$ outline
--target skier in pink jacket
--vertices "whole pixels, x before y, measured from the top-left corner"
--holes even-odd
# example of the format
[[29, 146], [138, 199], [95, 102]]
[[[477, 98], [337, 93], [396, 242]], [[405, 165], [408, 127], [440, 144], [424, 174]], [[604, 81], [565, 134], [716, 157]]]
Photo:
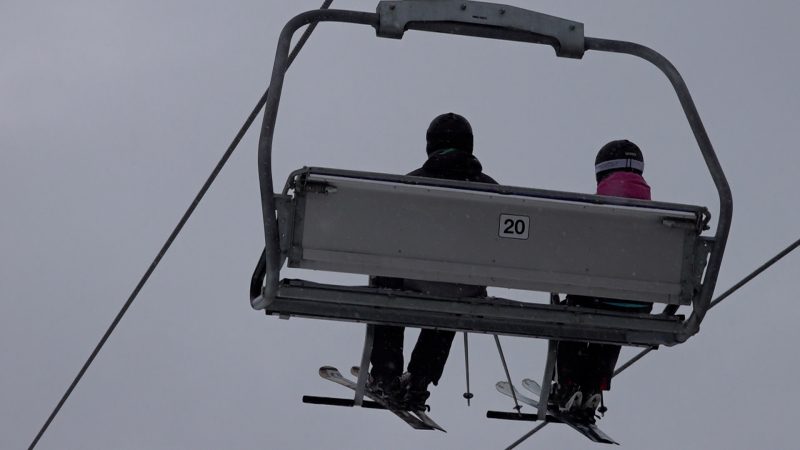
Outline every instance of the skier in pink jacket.
[[[610, 389], [610, 383], [621, 348], [617, 345], [567, 341], [561, 341], [558, 345], [556, 365], [556, 383], [552, 399], [561, 411], [570, 411], [593, 422], [596, 408], [602, 404], [602, 392]], [[595, 160], [595, 170], [597, 183], [597, 194], [601, 195], [650, 200], [650, 188], [643, 177], [644, 163], [642, 152], [635, 144], [627, 140], [617, 140], [608, 143], [601, 148]], [[651, 303], [620, 300], [588, 296], [568, 295], [565, 301], [567, 305], [633, 313], [649, 313], [652, 309]]]

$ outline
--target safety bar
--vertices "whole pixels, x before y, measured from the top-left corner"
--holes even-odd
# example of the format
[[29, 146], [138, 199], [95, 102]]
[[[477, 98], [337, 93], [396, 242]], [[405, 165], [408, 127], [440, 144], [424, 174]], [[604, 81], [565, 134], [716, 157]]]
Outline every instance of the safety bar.
[[410, 29], [520, 41], [550, 45], [555, 49], [557, 56], [575, 58], [581, 58], [584, 52], [583, 23], [576, 22], [516, 7], [483, 2], [452, 0], [396, 0], [394, 1], [381, 1], [376, 9], [380, 18], [377, 33], [380, 37], [401, 39], [405, 31]]

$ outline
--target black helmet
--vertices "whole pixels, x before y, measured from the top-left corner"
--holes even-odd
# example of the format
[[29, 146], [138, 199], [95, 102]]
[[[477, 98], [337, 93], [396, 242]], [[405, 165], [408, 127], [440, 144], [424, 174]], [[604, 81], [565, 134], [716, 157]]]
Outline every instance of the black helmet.
[[643, 174], [644, 166], [644, 162], [642, 153], [638, 146], [630, 141], [626, 140], [615, 140], [604, 145], [599, 151], [595, 160], [595, 166], [596, 178], [598, 182], [610, 174], [617, 171], [628, 171]]
[[471, 154], [473, 150], [473, 138], [472, 129], [469, 122], [462, 116], [451, 112], [440, 115], [433, 119], [428, 128], [426, 135], [427, 144], [426, 148], [428, 155], [440, 149], [455, 148], [467, 152]]

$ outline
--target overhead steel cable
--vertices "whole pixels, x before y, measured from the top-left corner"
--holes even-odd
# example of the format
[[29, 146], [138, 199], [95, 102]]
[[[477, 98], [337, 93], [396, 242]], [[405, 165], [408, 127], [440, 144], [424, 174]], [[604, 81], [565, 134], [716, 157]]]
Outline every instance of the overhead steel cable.
[[[27, 449], [33, 450], [79, 382], [123, 317], [166, 253], [226, 163], [265, 104], [269, 90], [268, 87], [221, 158], [160, 250], [130, 295], [127, 300], [78, 373]], [[292, 63], [317, 25], [315, 21], [309, 25], [299, 39], [289, 56], [288, 65]], [[333, 0], [325, 0], [319, 9], [328, 9]]]
[[[709, 310], [721, 302], [778, 261], [790, 253], [800, 245], [800, 238], [772, 258], [759, 267], [719, 296], [710, 303]], [[651, 347], [642, 351], [614, 371], [614, 377], [623, 371], [650, 352], [656, 348]]]
[[543, 422], [538, 425], [509, 446], [505, 450], [513, 449], [540, 430], [546, 426], [550, 422]]
[[709, 309], [714, 307], [734, 292], [760, 274], [781, 259], [787, 255], [799, 246], [800, 246], [800, 238], [783, 250], [774, 257], [765, 263], [746, 277], [715, 299], [710, 304]]
[[[800, 246], [800, 239], [798, 239], [776, 255], [734, 285], [716, 298], [710, 303], [709, 310], [717, 305], [743, 286], [766, 270], [771, 266]], [[643, 350], [627, 361], [613, 372], [613, 378], [634, 364], [656, 348], [657, 347], [650, 347]], [[544, 422], [533, 429], [524, 435], [504, 450], [509, 450], [516, 447], [549, 423], [550, 422]]]

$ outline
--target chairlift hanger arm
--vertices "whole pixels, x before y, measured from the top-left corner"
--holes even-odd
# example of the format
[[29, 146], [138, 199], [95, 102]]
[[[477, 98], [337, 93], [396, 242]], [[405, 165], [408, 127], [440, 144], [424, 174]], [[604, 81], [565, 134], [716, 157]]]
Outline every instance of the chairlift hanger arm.
[[327, 9], [308, 11], [300, 14], [289, 20], [280, 33], [271, 76], [270, 87], [265, 105], [258, 147], [258, 164], [260, 191], [262, 200], [262, 213], [264, 224], [266, 261], [266, 277], [263, 298], [270, 299], [275, 297], [279, 281], [280, 259], [279, 238], [273, 189], [272, 166], [271, 156], [274, 131], [283, 84], [289, 60], [289, 54], [292, 37], [299, 28], [312, 23], [330, 21], [369, 25], [376, 27], [378, 23], [378, 15], [373, 13]]

